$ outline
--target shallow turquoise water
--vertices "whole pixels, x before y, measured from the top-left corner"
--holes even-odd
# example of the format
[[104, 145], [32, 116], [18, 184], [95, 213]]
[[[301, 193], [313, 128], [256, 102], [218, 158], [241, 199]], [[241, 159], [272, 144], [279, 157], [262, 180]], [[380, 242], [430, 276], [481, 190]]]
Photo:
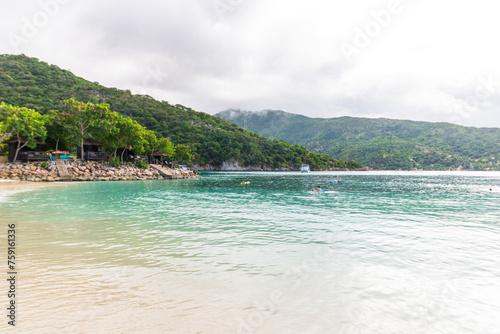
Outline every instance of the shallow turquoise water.
[[[59, 332], [78, 333], [224, 333], [498, 333], [500, 320], [500, 173], [313, 173], [306, 175], [295, 173], [220, 173], [206, 173], [198, 180], [84, 183], [45, 188], [7, 196], [0, 202], [1, 224], [14, 222], [18, 226], [20, 261], [20, 304], [24, 309], [18, 325], [33, 333]], [[326, 193], [314, 194], [310, 190], [320, 184]], [[338, 174], [342, 180], [338, 185], [332, 182]]]

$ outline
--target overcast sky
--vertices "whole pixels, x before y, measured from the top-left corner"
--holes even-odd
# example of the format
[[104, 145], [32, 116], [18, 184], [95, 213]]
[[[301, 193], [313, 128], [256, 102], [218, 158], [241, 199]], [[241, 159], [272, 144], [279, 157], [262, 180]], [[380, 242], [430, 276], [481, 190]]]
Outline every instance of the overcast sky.
[[326, 0], [145, 0], [141, 1], [121, 0], [64, 0], [16, 1], [2, 0], [0, 53], [22, 53], [56, 65], [88, 80], [142, 94], [212, 114], [230, 108], [251, 110], [274, 109], [316, 117], [358, 116], [450, 122], [464, 125], [500, 127], [500, 54], [498, 6], [497, 1], [365, 0], [348, 1]]

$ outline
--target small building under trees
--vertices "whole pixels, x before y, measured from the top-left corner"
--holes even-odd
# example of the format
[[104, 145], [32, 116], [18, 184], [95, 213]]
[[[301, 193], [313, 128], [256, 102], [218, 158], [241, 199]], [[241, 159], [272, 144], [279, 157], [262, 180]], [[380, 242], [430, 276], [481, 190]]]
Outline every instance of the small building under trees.
[[134, 163], [141, 160], [145, 162], [148, 162], [148, 158], [146, 155], [142, 155], [136, 154], [133, 150], [127, 149], [126, 149], [122, 147], [117, 149], [117, 157], [122, 158], [123, 156], [123, 162], [132, 162]]
[[16, 156], [16, 151], [18, 147], [21, 147], [18, 152], [16, 160], [49, 160], [50, 157], [47, 155], [42, 156], [42, 152], [46, 145], [46, 143], [41, 141], [36, 141], [36, 148], [31, 148], [26, 145], [27, 139], [13, 139], [7, 141], [9, 152], [8, 157], [8, 161], [13, 162]]
[[168, 160], [167, 162], [168, 155], [164, 153], [162, 153], [158, 151], [153, 151], [149, 156], [149, 163], [156, 164], [161, 164], [161, 165], [165, 164], [169, 164]]
[[83, 143], [83, 159], [82, 156], [81, 147], [77, 148], [77, 159], [94, 160], [107, 160], [108, 156], [106, 152], [102, 151], [102, 148], [106, 145], [91, 138], [86, 138]]

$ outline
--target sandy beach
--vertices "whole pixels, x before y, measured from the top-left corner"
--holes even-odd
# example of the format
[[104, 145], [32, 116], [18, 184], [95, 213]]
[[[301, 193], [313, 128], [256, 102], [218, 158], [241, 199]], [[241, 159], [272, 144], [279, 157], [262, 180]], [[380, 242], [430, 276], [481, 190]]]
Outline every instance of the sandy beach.
[[25, 191], [29, 191], [37, 189], [43, 187], [55, 186], [59, 186], [68, 183], [66, 182], [34, 182], [24, 181], [6, 180], [2, 179], [0, 182], [0, 195], [6, 195]]

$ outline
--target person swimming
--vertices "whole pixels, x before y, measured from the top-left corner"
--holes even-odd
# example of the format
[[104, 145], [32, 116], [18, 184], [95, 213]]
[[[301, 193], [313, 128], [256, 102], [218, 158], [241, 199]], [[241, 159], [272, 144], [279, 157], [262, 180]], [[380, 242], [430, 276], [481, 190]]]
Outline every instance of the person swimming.
[[320, 185], [318, 185], [316, 189], [312, 189], [313, 192], [323, 192], [323, 190], [322, 190]]

